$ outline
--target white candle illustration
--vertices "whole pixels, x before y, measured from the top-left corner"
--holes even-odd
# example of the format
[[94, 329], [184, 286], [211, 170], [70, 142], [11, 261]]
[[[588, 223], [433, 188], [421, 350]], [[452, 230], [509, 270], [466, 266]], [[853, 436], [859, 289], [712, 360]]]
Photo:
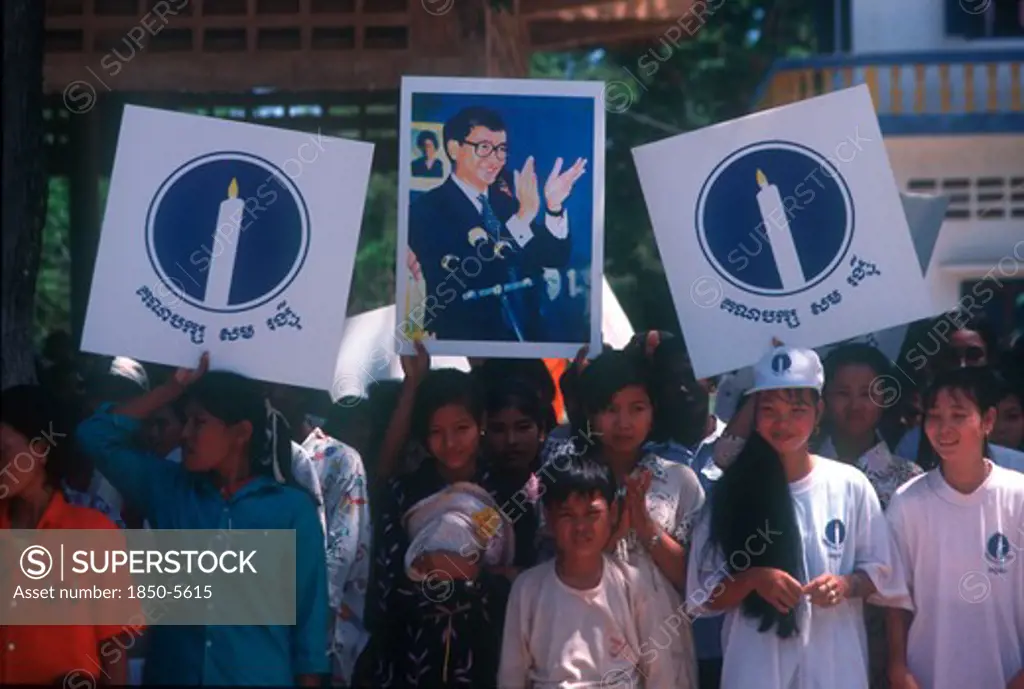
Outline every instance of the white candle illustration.
[[228, 197], [220, 204], [213, 244], [214, 249], [210, 258], [209, 271], [207, 278], [204, 302], [211, 307], [218, 308], [227, 307], [232, 280], [239, 236], [239, 227], [244, 209], [244, 200], [238, 197], [238, 186], [237, 179], [233, 178], [228, 188]]
[[756, 173], [756, 178], [759, 188], [757, 199], [769, 244], [771, 248], [782, 283], [783, 288], [787, 291], [798, 289], [806, 282], [789, 225], [787, 216], [778, 187], [769, 183], [764, 173], [759, 168]]

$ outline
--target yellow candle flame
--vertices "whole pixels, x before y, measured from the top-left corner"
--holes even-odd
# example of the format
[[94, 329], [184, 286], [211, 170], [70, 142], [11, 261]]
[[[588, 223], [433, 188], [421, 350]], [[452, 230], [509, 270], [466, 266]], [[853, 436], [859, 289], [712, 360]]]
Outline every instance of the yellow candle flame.
[[238, 186], [237, 179], [233, 178], [230, 183], [228, 189], [228, 199], [234, 199], [238, 197]]
[[763, 188], [768, 185], [768, 181], [766, 175], [759, 169], [757, 169], [756, 174], [756, 180], [759, 187]]

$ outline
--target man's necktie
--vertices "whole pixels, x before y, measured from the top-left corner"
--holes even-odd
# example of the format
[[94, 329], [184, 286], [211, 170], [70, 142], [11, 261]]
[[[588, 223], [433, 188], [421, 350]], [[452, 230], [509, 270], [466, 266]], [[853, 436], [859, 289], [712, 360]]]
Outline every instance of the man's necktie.
[[481, 212], [484, 224], [484, 228], [492, 237], [495, 242], [499, 241], [501, 238], [502, 223], [498, 218], [489, 202], [487, 194], [480, 194], [477, 198], [481, 204]]
[[[503, 318], [506, 324], [515, 334], [517, 340], [524, 341], [521, 323], [521, 316], [524, 312], [523, 295], [519, 292], [513, 292], [509, 294], [502, 293], [499, 298], [501, 303]], [[481, 194], [477, 197], [481, 204], [481, 213], [485, 229], [496, 245], [501, 239], [503, 225], [494, 212], [486, 194]], [[517, 278], [517, 271], [510, 266], [506, 267], [506, 278], [509, 284], [516, 282]]]

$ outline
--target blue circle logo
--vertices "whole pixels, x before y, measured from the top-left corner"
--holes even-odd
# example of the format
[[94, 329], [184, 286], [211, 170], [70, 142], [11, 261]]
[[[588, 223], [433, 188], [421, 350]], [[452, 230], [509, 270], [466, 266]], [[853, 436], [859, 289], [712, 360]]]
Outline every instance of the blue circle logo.
[[826, 524], [825, 529], [825, 538], [828, 544], [835, 546], [839, 546], [845, 542], [846, 528], [844, 522], [839, 519], [833, 519]]
[[989, 561], [998, 564], [1004, 564], [1012, 560], [1012, 550], [1010, 541], [1005, 535], [997, 532], [991, 536], [986, 545], [986, 556]]
[[234, 313], [250, 310], [271, 301], [285, 290], [299, 273], [307, 255], [310, 241], [309, 211], [298, 188], [282, 170], [262, 158], [244, 152], [218, 152], [197, 157], [175, 170], [162, 184], [150, 204], [146, 223], [147, 252], [152, 266], [166, 287], [188, 304], [209, 312]]
[[767, 141], [747, 146], [734, 152], [717, 166], [705, 182], [698, 197], [695, 222], [700, 246], [710, 265], [723, 279], [742, 291], [763, 296], [784, 296], [798, 294], [814, 287], [827, 278], [843, 261], [852, 241], [854, 228], [854, 206], [849, 188], [837, 169], [822, 155], [802, 145], [783, 141]]
[[776, 374], [781, 374], [789, 371], [792, 366], [792, 360], [788, 354], [779, 354], [772, 358], [771, 367]]

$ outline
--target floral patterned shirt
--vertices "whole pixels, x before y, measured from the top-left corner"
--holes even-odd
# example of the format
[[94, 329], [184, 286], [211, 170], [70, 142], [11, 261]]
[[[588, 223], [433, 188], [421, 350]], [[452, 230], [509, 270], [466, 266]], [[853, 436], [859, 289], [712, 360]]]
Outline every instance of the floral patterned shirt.
[[[887, 509], [890, 499], [897, 489], [912, 478], [922, 473], [922, 468], [912, 461], [891, 454], [885, 441], [881, 441], [856, 460], [855, 465], [865, 473], [876, 492], [883, 510]], [[837, 453], [831, 438], [827, 438], [818, 450], [817, 454], [830, 459], [838, 459]]]
[[[633, 474], [646, 470], [651, 473], [651, 484], [646, 497], [647, 508], [652, 520], [675, 540], [685, 547], [689, 546], [692, 530], [704, 502], [704, 492], [693, 470], [681, 464], [669, 461], [653, 453], [648, 453], [638, 462]], [[616, 553], [623, 560], [632, 562], [639, 556], [650, 557], [645, 547], [632, 531], [619, 544]]]
[[326, 519], [326, 551], [328, 594], [330, 606], [335, 616], [335, 625], [331, 639], [332, 668], [334, 679], [346, 685], [351, 682], [356, 662], [370, 638], [363, 619], [370, 568], [371, 523], [365, 470], [359, 453], [316, 428], [301, 445], [310, 455], [318, 475], [323, 496]]

